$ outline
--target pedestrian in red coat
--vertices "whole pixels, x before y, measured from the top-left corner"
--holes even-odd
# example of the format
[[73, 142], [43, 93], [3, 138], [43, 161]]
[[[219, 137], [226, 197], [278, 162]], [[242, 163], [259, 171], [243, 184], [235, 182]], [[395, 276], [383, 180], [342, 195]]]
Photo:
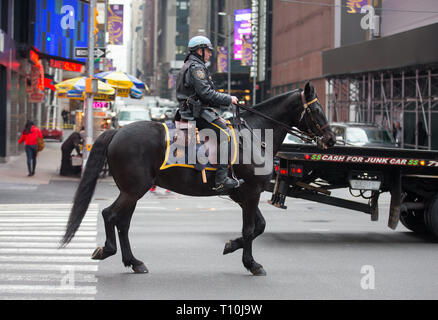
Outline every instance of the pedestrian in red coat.
[[36, 164], [37, 148], [37, 138], [43, 138], [40, 130], [36, 127], [32, 121], [28, 120], [23, 131], [21, 136], [18, 142], [20, 144], [24, 142], [25, 144], [25, 148], [27, 159], [27, 165], [29, 173], [28, 176], [33, 176], [35, 173]]

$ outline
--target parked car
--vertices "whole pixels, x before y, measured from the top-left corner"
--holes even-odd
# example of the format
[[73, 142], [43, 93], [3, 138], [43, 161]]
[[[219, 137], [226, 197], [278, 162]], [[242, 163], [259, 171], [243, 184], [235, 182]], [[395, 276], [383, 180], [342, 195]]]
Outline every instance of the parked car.
[[44, 140], [45, 139], [55, 139], [62, 143], [63, 140], [63, 130], [59, 128], [54, 129], [48, 128], [50, 129], [42, 128], [41, 127], [41, 132]]
[[151, 120], [151, 115], [149, 109], [148, 109], [143, 106], [136, 106], [130, 105], [132, 106], [126, 106], [121, 108], [116, 117], [116, 128], [122, 128], [122, 127], [134, 122], [139, 121], [146, 121]]
[[302, 140], [298, 137], [294, 135], [288, 133], [283, 141], [283, 144], [305, 144], [308, 143]]
[[337, 145], [346, 145], [362, 147], [373, 147], [396, 148], [398, 147], [391, 133], [384, 127], [374, 124], [352, 123], [331, 123], [331, 127], [336, 137]]
[[150, 108], [151, 115], [151, 119], [154, 121], [158, 121], [161, 122], [165, 121], [166, 117], [165, 111], [167, 110], [165, 108], [157, 107], [153, 107], [155, 108]]

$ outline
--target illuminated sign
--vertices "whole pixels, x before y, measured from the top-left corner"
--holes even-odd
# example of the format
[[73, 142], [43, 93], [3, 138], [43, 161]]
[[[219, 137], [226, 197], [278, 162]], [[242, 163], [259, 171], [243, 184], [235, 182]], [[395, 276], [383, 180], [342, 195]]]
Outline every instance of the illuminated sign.
[[52, 59], [50, 59], [50, 67], [64, 70], [68, 71], [79, 72], [77, 73], [82, 73], [83, 65], [81, 64], [70, 62]]
[[234, 60], [242, 60], [243, 55], [242, 51], [242, 47], [244, 42], [243, 36], [250, 36], [252, 32], [251, 17], [252, 9], [242, 9], [238, 10], [235, 10], [234, 31]]
[[93, 108], [96, 109], [101, 109], [108, 108], [109, 104], [108, 102], [96, 101], [94, 101], [93, 104]]
[[[60, 57], [67, 59], [74, 59], [74, 47], [88, 47], [88, 13], [89, 5], [85, 1], [69, 0], [39, 0], [31, 2], [35, 2], [35, 12], [34, 45], [40, 52], [51, 56]], [[84, 62], [86, 59], [77, 59]]]
[[376, 164], [381, 165], [388, 165], [411, 166], [417, 166], [438, 167], [438, 161], [432, 160], [401, 158], [382, 157], [370, 156], [341, 155], [319, 154], [314, 154], [310, 155], [305, 155], [306, 160], [331, 162], [346, 163]]
[[369, 5], [368, 0], [347, 0], [346, 2], [346, 6], [348, 9], [347, 13], [359, 13], [361, 12], [361, 8], [366, 5]]

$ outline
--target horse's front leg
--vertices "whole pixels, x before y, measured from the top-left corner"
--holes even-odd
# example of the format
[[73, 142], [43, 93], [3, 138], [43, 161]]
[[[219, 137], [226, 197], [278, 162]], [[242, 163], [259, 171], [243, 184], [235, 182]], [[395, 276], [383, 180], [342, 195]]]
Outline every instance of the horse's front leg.
[[255, 196], [248, 199], [245, 199], [242, 205], [243, 209], [243, 227], [242, 231], [243, 247], [242, 261], [244, 266], [254, 275], [260, 276], [261, 275], [267, 275], [262, 265], [258, 264], [254, 259], [252, 253], [252, 244], [254, 237], [255, 228], [255, 224], [258, 206], [260, 195]]
[[[253, 240], [263, 233], [265, 229], [266, 223], [264, 218], [259, 208], [257, 208], [257, 213], [255, 219], [255, 227], [254, 229]], [[225, 245], [223, 252], [224, 255], [231, 253], [239, 249], [243, 248], [243, 237], [240, 237], [233, 240], [228, 240]]]

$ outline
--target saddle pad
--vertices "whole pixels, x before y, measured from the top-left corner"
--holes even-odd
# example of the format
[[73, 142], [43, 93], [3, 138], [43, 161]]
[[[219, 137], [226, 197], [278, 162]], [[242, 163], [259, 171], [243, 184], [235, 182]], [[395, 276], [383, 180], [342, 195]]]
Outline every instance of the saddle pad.
[[[164, 170], [173, 167], [182, 167], [194, 169], [199, 171], [206, 170], [213, 171], [217, 170], [214, 164], [211, 164], [210, 158], [206, 164], [197, 162], [198, 158], [195, 156], [196, 164], [189, 163], [188, 151], [188, 146], [177, 145], [178, 142], [173, 140], [177, 130], [173, 122], [166, 122], [161, 124], [164, 126], [166, 133], [166, 149], [165, 158], [159, 170]], [[232, 147], [235, 151], [232, 151], [232, 159], [231, 164], [235, 164], [237, 157], [237, 142], [234, 129], [227, 120], [227, 124], [232, 134]], [[212, 154], [209, 149], [208, 142], [201, 141], [201, 143], [196, 145], [196, 154], [201, 154], [207, 157]], [[173, 153], [173, 156], [170, 154]]]

